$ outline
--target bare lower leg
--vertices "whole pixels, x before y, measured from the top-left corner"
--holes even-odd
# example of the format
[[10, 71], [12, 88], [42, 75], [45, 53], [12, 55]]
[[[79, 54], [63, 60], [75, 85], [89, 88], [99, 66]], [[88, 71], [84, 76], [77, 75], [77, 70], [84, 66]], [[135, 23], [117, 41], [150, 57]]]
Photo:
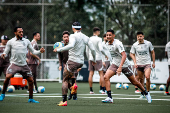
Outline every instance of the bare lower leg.
[[27, 79], [29, 86], [29, 99], [32, 99], [33, 97], [33, 82], [34, 82], [32, 77], [28, 77]]
[[105, 86], [104, 78], [103, 71], [99, 71], [100, 78], [100, 82], [102, 83], [100, 83], [102, 87], [106, 87]]
[[167, 78], [166, 88], [166, 92], [168, 92], [168, 90], [170, 83], [170, 75], [168, 79]]
[[146, 69], [145, 74], [146, 82], [146, 86], [148, 93], [150, 90], [150, 82], [151, 84], [150, 79], [151, 68], [147, 68], [149, 69]]
[[6, 91], [10, 80], [10, 77], [11, 79], [13, 75], [11, 74], [6, 74], [6, 77], [3, 85], [3, 89], [2, 94], [5, 94]]
[[93, 76], [94, 72], [92, 71], [90, 71], [89, 74], [88, 83], [89, 81], [89, 86], [92, 87], [93, 80]]

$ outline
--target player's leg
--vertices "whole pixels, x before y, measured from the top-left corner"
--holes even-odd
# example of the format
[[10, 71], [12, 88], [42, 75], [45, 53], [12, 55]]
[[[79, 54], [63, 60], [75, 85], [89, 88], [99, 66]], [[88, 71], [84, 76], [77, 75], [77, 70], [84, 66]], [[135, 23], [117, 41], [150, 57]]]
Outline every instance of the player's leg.
[[150, 82], [151, 84], [150, 80], [151, 68], [151, 66], [150, 65], [146, 65], [144, 71], [145, 76], [146, 80], [146, 88], [149, 93], [150, 90]]
[[13, 74], [6, 74], [6, 77], [4, 81], [2, 95], [1, 93], [0, 100], [0, 101], [4, 101], [3, 100], [5, 97], [5, 93], [7, 89], [9, 82], [10, 78], [14, 77], [13, 76]]
[[[139, 77], [139, 81], [142, 85], [144, 88], [144, 72], [140, 70], [137, 70], [138, 75]], [[141, 96], [138, 98], [142, 99], [145, 98], [144, 94], [141, 90]]]
[[105, 84], [103, 71], [98, 71], [100, 76], [100, 82], [102, 83], [100, 83], [102, 87], [102, 89], [101, 93], [104, 94], [105, 94], [105, 88], [104, 90]]
[[[167, 78], [166, 88], [165, 95], [170, 95], [169, 91], [168, 90], [170, 83], [170, 75], [168, 79]], [[169, 68], [169, 76], [170, 74], [170, 65], [168, 66]]]
[[[138, 76], [137, 71], [136, 68], [134, 72], [135, 76], [135, 78], [138, 82], [139, 80], [139, 74]], [[140, 92], [137, 86], [135, 86], [135, 93], [140, 93]]]
[[92, 87], [93, 81], [93, 79], [94, 71], [90, 71], [89, 74], [88, 83], [89, 81], [90, 90], [90, 94], [94, 94]]

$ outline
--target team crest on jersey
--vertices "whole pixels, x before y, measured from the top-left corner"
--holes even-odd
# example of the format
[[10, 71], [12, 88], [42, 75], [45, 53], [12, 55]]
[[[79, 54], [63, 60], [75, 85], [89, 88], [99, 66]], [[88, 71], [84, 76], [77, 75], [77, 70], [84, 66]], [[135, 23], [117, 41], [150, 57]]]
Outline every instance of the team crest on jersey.
[[23, 44], [24, 47], [26, 45], [24, 41]]

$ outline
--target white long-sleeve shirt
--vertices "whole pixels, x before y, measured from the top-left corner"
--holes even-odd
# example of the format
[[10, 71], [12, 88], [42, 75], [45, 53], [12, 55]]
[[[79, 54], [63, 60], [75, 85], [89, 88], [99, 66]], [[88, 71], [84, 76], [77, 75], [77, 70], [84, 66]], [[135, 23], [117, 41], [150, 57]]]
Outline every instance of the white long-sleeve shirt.
[[17, 38], [15, 37], [13, 38], [7, 42], [6, 48], [5, 49], [3, 53], [4, 54], [8, 54], [10, 51], [11, 53], [10, 63], [14, 63], [15, 65], [22, 66], [27, 65], [26, 60], [27, 49], [29, 49], [31, 53], [35, 54], [39, 54], [40, 53], [40, 49], [39, 51], [33, 49], [33, 48], [29, 40], [24, 38], [21, 39], [23, 40], [17, 40]]
[[107, 61], [108, 61], [112, 62], [112, 58], [108, 48], [107, 49], [106, 42], [104, 40], [102, 43], [103, 49], [107, 55], [108, 58], [109, 59], [105, 58], [104, 54], [103, 57], [104, 59], [102, 60]]
[[[105, 58], [101, 58], [107, 56], [103, 48], [102, 43], [102, 39], [97, 36], [93, 36], [89, 38], [91, 39], [90, 40], [92, 43], [96, 52], [96, 60], [102, 60]], [[89, 56], [88, 60], [93, 60], [93, 58], [91, 52], [87, 46], [86, 54], [90, 54], [87, 56]]]
[[82, 64], [84, 63], [84, 54], [86, 46], [86, 45], [90, 48], [94, 59], [91, 61], [96, 62], [95, 55], [96, 57], [96, 53], [92, 43], [91, 42], [87, 36], [80, 32], [75, 32], [75, 33], [70, 35], [69, 40], [69, 44], [64, 47], [57, 49], [57, 52], [60, 52], [69, 50], [69, 56], [68, 60]]

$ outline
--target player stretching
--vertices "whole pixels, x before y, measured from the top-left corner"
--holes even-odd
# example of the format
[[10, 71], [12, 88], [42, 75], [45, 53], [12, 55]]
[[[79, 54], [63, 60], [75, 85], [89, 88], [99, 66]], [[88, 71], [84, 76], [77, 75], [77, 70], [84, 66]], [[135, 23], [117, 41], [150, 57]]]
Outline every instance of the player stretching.
[[[169, 67], [169, 73], [170, 73], [170, 42], [169, 42], [166, 44], [166, 47], [165, 47], [165, 55], [168, 58], [168, 67]], [[170, 93], [169, 93], [168, 89], [170, 84], [170, 76], [169, 76], [169, 78], [167, 79], [166, 90], [165, 92], [164, 95], [170, 95]], [[170, 75], [170, 74], [169, 74]]]
[[133, 73], [131, 69], [131, 67], [128, 62], [128, 60], [126, 56], [126, 55], [122, 42], [118, 41], [120, 40], [114, 39], [115, 35], [113, 30], [107, 30], [106, 36], [107, 36], [108, 43], [106, 44], [110, 52], [112, 57], [112, 61], [111, 65], [107, 71], [106, 72], [105, 76], [104, 76], [106, 88], [108, 96], [105, 100], [102, 100], [102, 102], [107, 103], [113, 103], [113, 100], [111, 94], [110, 82], [110, 78], [116, 74], [119, 75], [121, 74], [121, 72], [125, 74], [125, 75], [129, 80], [132, 84], [138, 86], [146, 96], [149, 104], [150, 102], [151, 104], [152, 99], [151, 101], [151, 97], [149, 93], [150, 92], [147, 92], [140, 82], [137, 81], [133, 75]]
[[6, 77], [4, 82], [3, 89], [2, 93], [0, 97], [0, 101], [4, 101], [3, 100], [5, 97], [5, 92], [7, 88], [10, 78], [11, 78], [15, 75], [13, 74], [20, 73], [23, 77], [23, 78], [27, 79], [29, 86], [29, 98], [28, 102], [36, 103], [40, 103], [39, 102], [34, 100], [33, 97], [33, 77], [31, 71], [26, 62], [26, 58], [27, 50], [28, 48], [33, 54], [37, 54], [42, 53], [45, 51], [44, 48], [42, 48], [38, 51], [33, 49], [33, 48], [29, 40], [24, 38], [23, 37], [23, 29], [20, 27], [16, 27], [14, 30], [15, 37], [8, 41], [5, 49], [1, 57], [5, 59], [5, 57], [10, 51], [11, 53], [10, 64], [6, 72]]
[[[2, 73], [3, 72], [6, 77], [6, 71], [10, 63], [9, 59], [9, 55], [6, 55], [8, 56], [4, 59], [0, 57], [0, 77]], [[10, 38], [6, 38], [8, 37], [4, 35], [2, 36], [1, 37], [0, 50], [0, 54], [1, 56], [5, 49], [6, 45], [6, 44], [9, 39]]]
[[[68, 51], [62, 51], [64, 52], [60, 52], [58, 53], [59, 63], [59, 68], [60, 72], [62, 68], [62, 63], [64, 68], [68, 59]], [[74, 75], [71, 79], [72, 82], [72, 86], [69, 81], [68, 87], [70, 90], [70, 94], [68, 98], [69, 101], [72, 97], [73, 95], [73, 100], [77, 100], [77, 93], [73, 94], [71, 94], [71, 88], [74, 84], [76, 82], [76, 78], [78, 74], [79, 73], [74, 73]], [[62, 43], [64, 43], [64, 46], [68, 45], [69, 41], [69, 37], [70, 33], [68, 31], [64, 31], [62, 35], [63, 35], [62, 39], [63, 39]]]
[[[38, 92], [36, 79], [37, 75], [37, 68], [40, 62], [41, 62], [40, 58], [36, 55], [32, 54], [29, 50], [28, 52], [27, 57], [28, 58], [27, 62], [29, 67], [31, 70], [33, 77], [35, 87], [35, 91], [34, 89], [33, 93], [37, 93]], [[36, 50], [39, 50], [39, 48], [37, 44], [37, 41], [40, 40], [40, 33], [39, 32], [35, 32], [34, 34], [33, 32], [33, 40], [31, 42], [32, 47]], [[29, 92], [28, 90], [27, 92]]]
[[[135, 68], [137, 69], [137, 73], [139, 77], [140, 82], [144, 87], [144, 76], [145, 74], [146, 82], [146, 88], [149, 93], [150, 90], [150, 81], [151, 67], [151, 63], [150, 50], [151, 52], [151, 53], [153, 61], [152, 67], [155, 68], [155, 54], [154, 49], [151, 42], [146, 40], [144, 40], [144, 37], [143, 32], [137, 32], [137, 42], [135, 42], [132, 46], [130, 51], [130, 55], [133, 60]], [[145, 98], [143, 92], [141, 92], [141, 94], [140, 99]]]
[[[60, 106], [67, 106], [67, 102], [68, 84], [69, 80], [73, 77], [75, 72], [76, 73], [78, 69], [82, 67], [84, 63], [84, 55], [86, 44], [91, 50], [91, 52], [93, 56], [93, 64], [95, 65], [96, 60], [95, 59], [95, 54], [96, 56], [95, 50], [92, 43], [89, 41], [89, 37], [88, 37], [82, 33], [81, 32], [81, 26], [79, 22], [74, 22], [72, 26], [72, 31], [73, 29], [74, 34], [71, 34], [69, 38], [69, 44], [62, 48], [57, 49], [57, 48], [52, 51], [56, 52], [60, 52], [69, 50], [69, 56], [68, 60], [64, 69], [63, 76], [62, 89], [62, 93], [63, 101], [62, 101], [57, 105]], [[76, 87], [73, 87], [72, 90], [73, 92], [77, 92], [77, 91]]]
[[88, 80], [90, 88], [90, 94], [94, 94], [92, 87], [94, 71], [98, 71], [100, 76], [100, 82], [102, 86], [102, 92], [100, 93], [105, 94], [104, 85], [105, 87], [104, 80], [103, 68], [102, 61], [102, 54], [104, 54], [107, 58], [107, 56], [103, 49], [102, 43], [102, 39], [99, 37], [98, 37], [100, 34], [100, 29], [98, 27], [94, 27], [93, 30], [93, 35], [94, 36], [90, 37], [90, 41], [92, 42], [96, 52], [96, 65], [93, 66], [92, 63], [93, 59], [93, 55], [92, 57], [90, 50], [89, 52], [88, 46], [86, 52], [89, 62], [89, 76]]
[[[104, 34], [103, 37], [104, 41], [102, 43], [103, 48], [107, 55], [110, 59], [108, 59], [104, 57], [102, 58], [104, 58], [103, 63], [103, 70], [104, 76], [106, 72], [110, 65], [111, 60], [111, 56], [109, 51], [107, 47], [106, 46], [107, 41], [106, 34]], [[100, 93], [104, 91], [106, 93], [107, 92], [105, 86], [103, 90], [102, 91], [101, 80], [100, 82], [100, 88], [99, 93]]]

